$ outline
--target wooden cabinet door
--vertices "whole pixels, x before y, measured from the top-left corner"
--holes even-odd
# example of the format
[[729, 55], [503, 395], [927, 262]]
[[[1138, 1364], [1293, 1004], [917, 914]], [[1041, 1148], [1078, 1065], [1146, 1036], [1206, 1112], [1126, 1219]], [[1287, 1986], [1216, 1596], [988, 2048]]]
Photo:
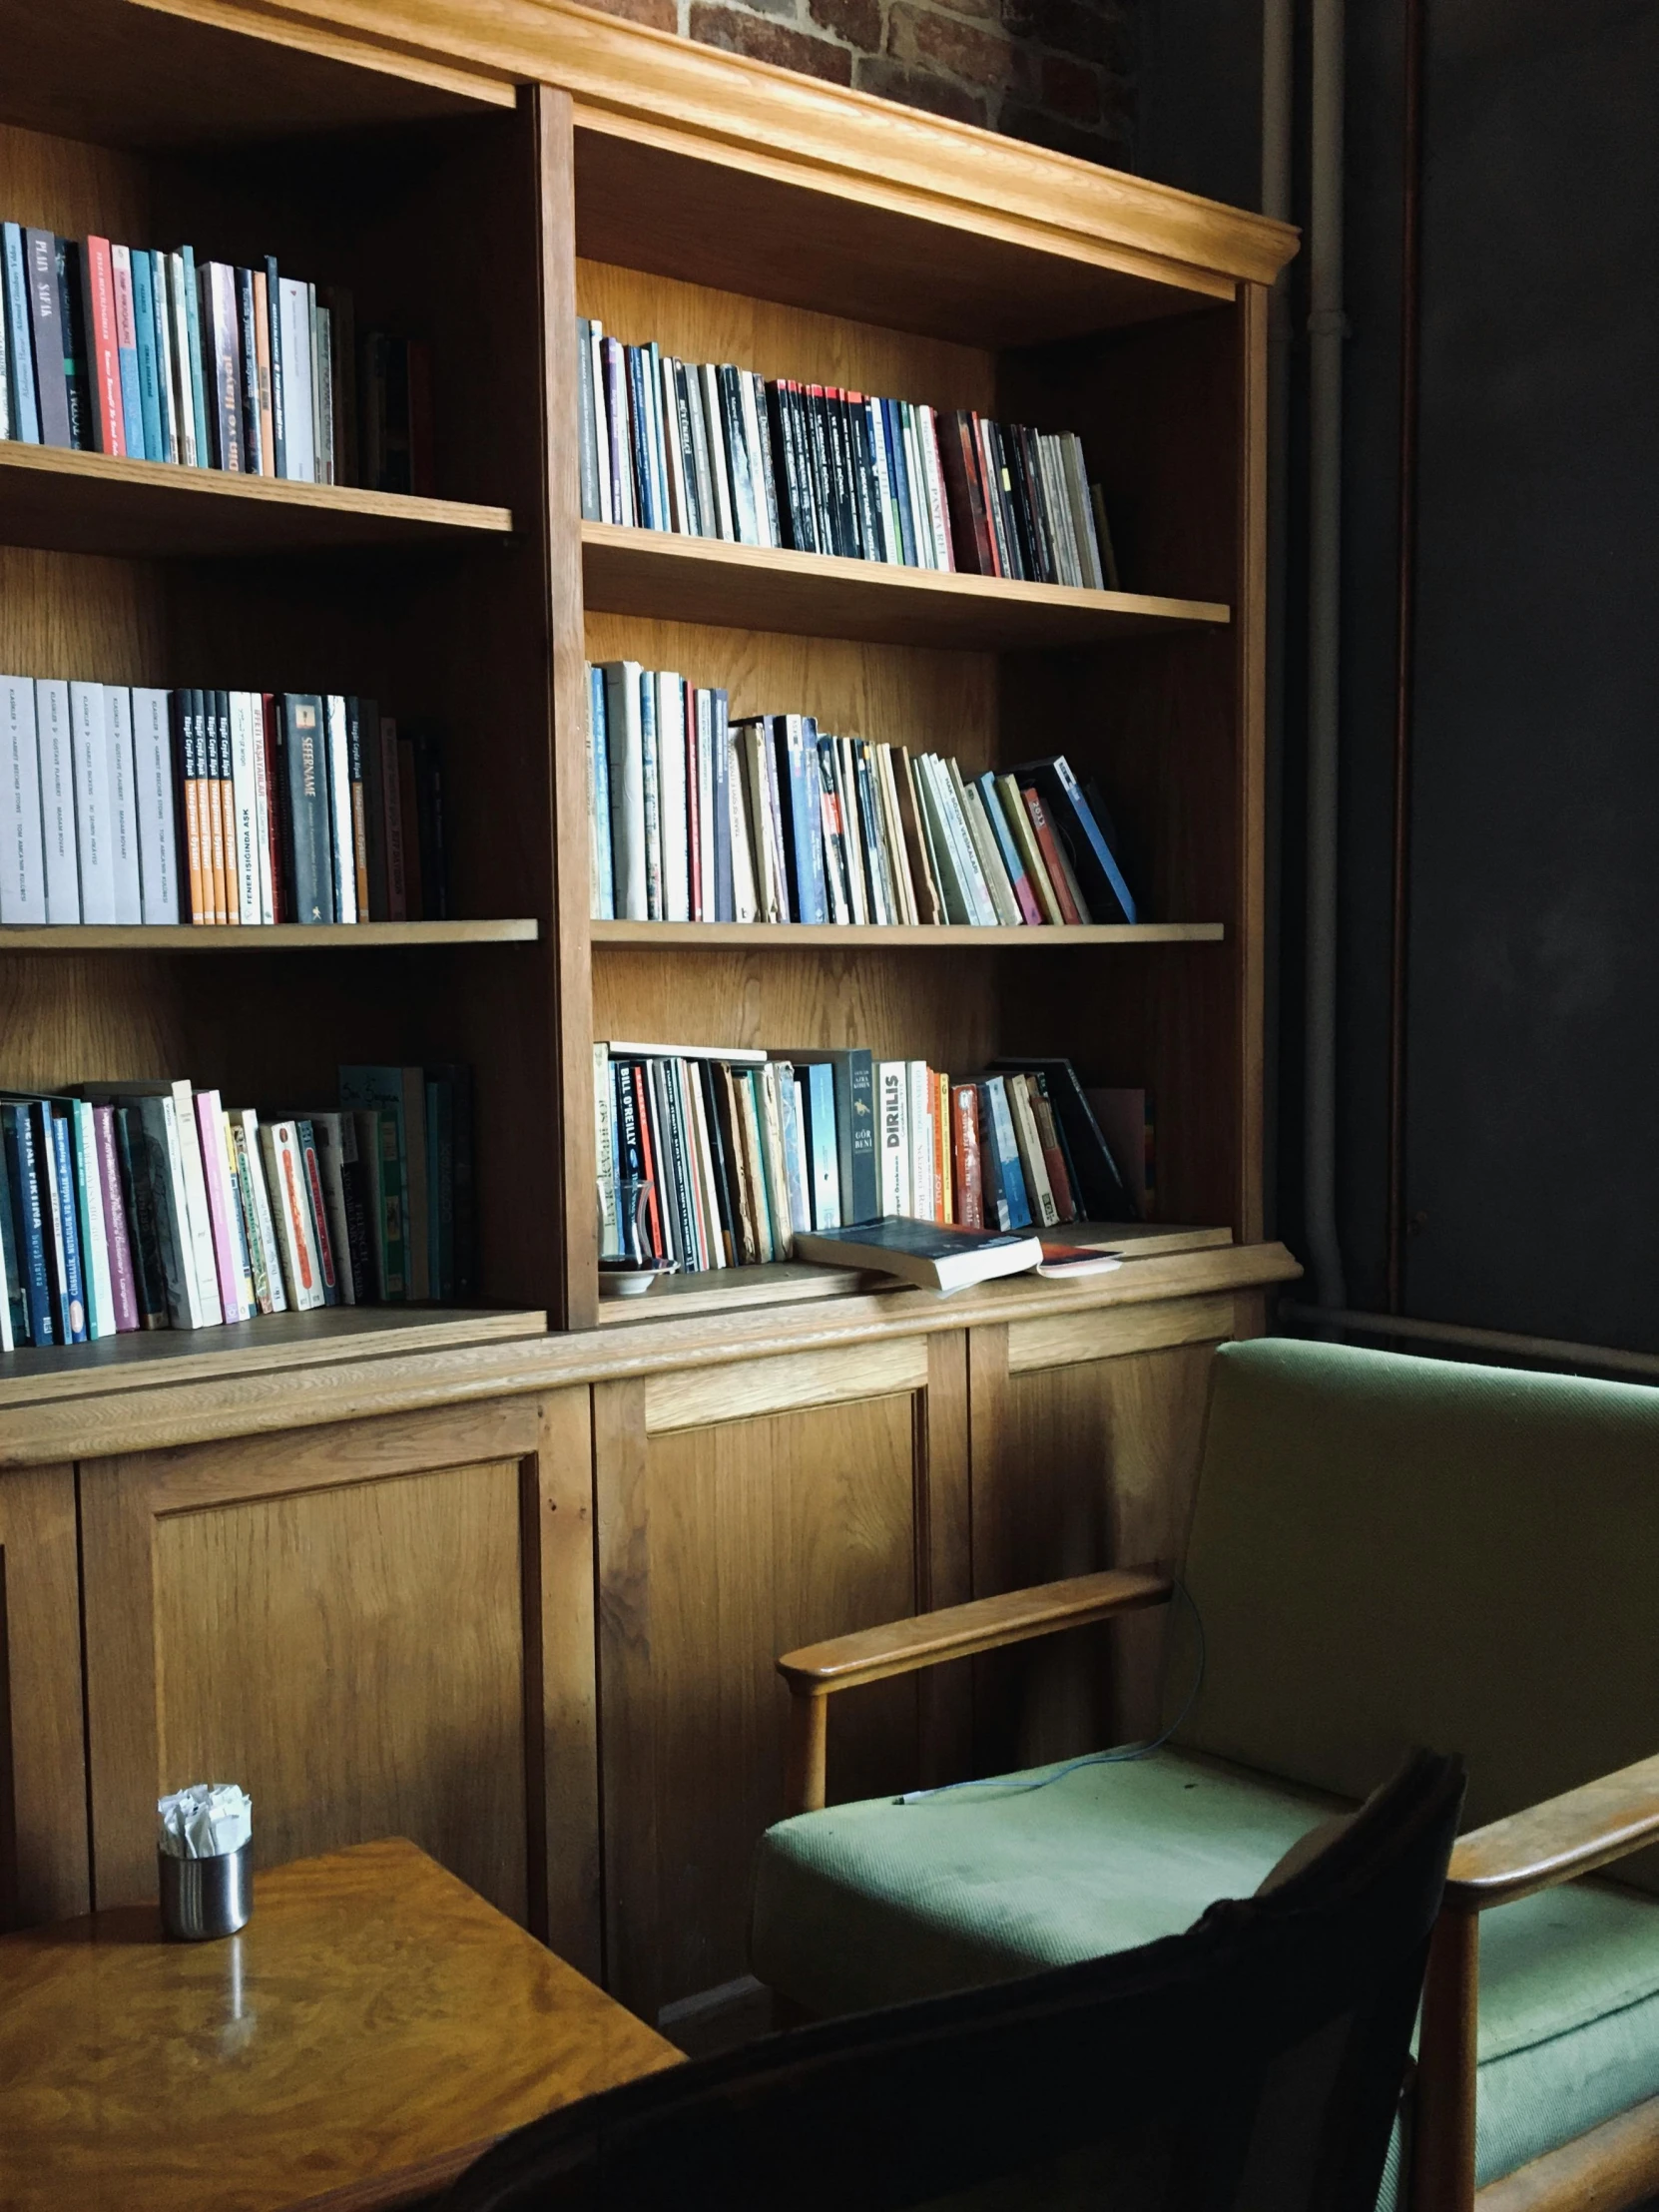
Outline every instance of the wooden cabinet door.
[[[1185, 1555], [1215, 1345], [1229, 1338], [1259, 1335], [1264, 1325], [1261, 1293], [1221, 1294], [1045, 1317], [971, 1332], [973, 1594], [987, 1595], [1110, 1566], [1179, 1567]], [[1112, 1625], [1073, 1632], [975, 1662], [973, 1753], [977, 1772], [995, 1772], [1068, 1757], [1157, 1732], [1167, 1649], [1175, 1666], [1193, 1657], [1190, 1625], [1160, 1607]]]
[[[778, 1654], [816, 1639], [961, 1600], [967, 1593], [965, 1338], [957, 1332], [664, 1374], [595, 1387], [607, 1983], [622, 2000], [653, 2021], [662, 2005], [738, 1978], [746, 1972], [750, 1868], [758, 1836], [782, 1814], [787, 1694], [774, 1666]], [[953, 1683], [890, 1681], [834, 1700], [829, 1768], [830, 1801], [875, 1794], [953, 1772], [966, 1751], [965, 1682]]]
[[411, 1838], [507, 1914], [547, 1935], [574, 1963], [597, 1963], [589, 1394], [575, 1390], [122, 1456], [84, 1465], [81, 1472], [94, 1885], [100, 1907], [153, 1897], [156, 1795], [198, 1780], [234, 1780], [252, 1794], [257, 1859], [266, 1865], [392, 1834]]
[[89, 1904], [74, 1467], [45, 1465], [0, 1473], [0, 1932], [86, 1912]]

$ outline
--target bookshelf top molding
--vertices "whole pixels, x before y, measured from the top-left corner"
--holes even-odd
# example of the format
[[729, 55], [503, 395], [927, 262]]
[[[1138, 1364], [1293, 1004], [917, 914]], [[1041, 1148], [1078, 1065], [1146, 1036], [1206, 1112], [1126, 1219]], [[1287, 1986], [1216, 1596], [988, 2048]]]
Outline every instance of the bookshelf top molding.
[[[906, 228], [946, 229], [974, 313], [986, 312], [998, 287], [973, 277], [976, 263], [1006, 290], [1018, 260], [1031, 265], [1011, 292], [1027, 341], [1229, 298], [1238, 282], [1270, 283], [1297, 249], [1292, 228], [1115, 171], [556, 0], [143, 0], [146, 12], [205, 27], [245, 26], [251, 36], [416, 78], [441, 77], [449, 95], [469, 84], [478, 99], [510, 98], [515, 84], [540, 82], [566, 91], [575, 102], [578, 139], [606, 170], [603, 147], [723, 172], [732, 184], [815, 195], [831, 230], [838, 201], [866, 244], [882, 240], [904, 261]], [[939, 299], [918, 294], [914, 312], [937, 322], [947, 311], [948, 268]], [[76, 6], [135, 16], [134, 0], [76, 0]], [[759, 241], [735, 219], [736, 252], [754, 262]], [[660, 225], [667, 213], [652, 177], [641, 176]], [[648, 227], [622, 208], [624, 226], [644, 240]], [[0, 18], [27, 8], [27, 0], [0, 0]], [[582, 249], [601, 259], [617, 258], [593, 238]], [[781, 256], [777, 279], [789, 285], [788, 256]]]
[[812, 951], [843, 945], [890, 950], [1016, 950], [1060, 952], [1086, 946], [1224, 942], [1227, 927], [1222, 922], [1007, 926], [670, 922], [596, 919], [590, 925], [594, 944], [652, 949], [664, 946]]

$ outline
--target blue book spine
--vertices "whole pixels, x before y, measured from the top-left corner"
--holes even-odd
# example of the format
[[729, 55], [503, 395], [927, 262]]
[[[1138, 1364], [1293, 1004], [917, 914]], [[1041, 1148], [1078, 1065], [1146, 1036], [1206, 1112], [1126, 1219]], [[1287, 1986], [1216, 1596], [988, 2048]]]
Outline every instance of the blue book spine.
[[1121, 908], [1125, 921], [1132, 924], [1137, 920], [1136, 904], [1116, 859], [1064, 756], [1059, 756], [1054, 763], [1054, 770], [1080, 830], [1104, 873]]
[[817, 768], [817, 728], [815, 719], [791, 715], [785, 718], [787, 768], [789, 780], [798, 907], [796, 919], [803, 923], [822, 924], [827, 920], [823, 849], [821, 781]]
[[790, 1225], [791, 1235], [812, 1230], [811, 1191], [803, 1177], [803, 1163], [807, 1157], [805, 1133], [801, 1126], [802, 1095], [792, 1067], [786, 1062], [778, 1068], [779, 1116], [784, 1155], [785, 1179], [791, 1218]]
[[70, 1144], [74, 1170], [74, 1193], [78, 1243], [83, 1262], [84, 1300], [89, 1339], [114, 1333], [113, 1318], [105, 1315], [97, 1290], [97, 1268], [95, 1260], [91, 1194], [99, 1172], [91, 1107], [78, 1101], [71, 1105], [69, 1116]]
[[148, 256], [151, 268], [152, 336], [156, 351], [155, 389], [157, 406], [158, 446], [154, 457], [182, 463], [184, 451], [175, 395], [178, 370], [173, 364], [176, 349], [171, 321], [169, 257], [159, 252]]
[[730, 789], [731, 751], [729, 728], [729, 693], [724, 690], [711, 691], [712, 799], [714, 811], [715, 884], [715, 919], [726, 923], [735, 920], [732, 856], [731, 793]]
[[809, 1128], [814, 1228], [820, 1231], [841, 1227], [839, 1168], [834, 1102], [835, 1071], [830, 1063], [815, 1062], [806, 1069], [806, 1101]]
[[646, 857], [647, 919], [664, 919], [661, 818], [656, 734], [656, 683], [652, 672], [643, 672], [639, 681]]
[[65, 1298], [65, 1341], [73, 1343], [88, 1342], [88, 1334], [80, 1234], [77, 1221], [76, 1190], [68, 1119], [45, 1109], [54, 1155], [58, 1231], [63, 1251]]
[[1032, 1220], [1004, 1083], [1001, 1078], [992, 1078], [986, 1086], [992, 1113], [993, 1133], [1009, 1216], [1008, 1228], [1015, 1229], [1029, 1226]]
[[155, 277], [155, 257], [147, 251], [135, 250], [132, 256], [134, 310], [137, 340], [138, 414], [142, 427], [146, 457], [157, 460], [167, 459], [167, 443], [161, 408], [161, 377], [157, 325], [158, 304]]
[[0, 1108], [7, 1172], [11, 1191], [29, 1340], [37, 1348], [55, 1342], [49, 1281], [45, 1221], [34, 1137], [27, 1106], [10, 1105]]
[[615, 918], [614, 877], [610, 828], [610, 777], [605, 677], [601, 667], [589, 666], [590, 783], [595, 870], [595, 918]]
[[[204, 379], [198, 279], [193, 248], [187, 245], [180, 249], [185, 278], [184, 289], [190, 353], [188, 382], [192, 401], [198, 465], [211, 466], [212, 445], [210, 440], [206, 389]], [[187, 380], [181, 375], [181, 392]]]
[[151, 458], [143, 407], [137, 344], [117, 347], [123, 414], [123, 427], [128, 457], [142, 459]]
[[896, 401], [884, 399], [880, 403], [883, 431], [887, 449], [889, 474], [896, 511], [896, 525], [902, 548], [902, 558], [905, 565], [916, 566], [917, 562], [906, 455]]
[[11, 221], [3, 225], [4, 254], [3, 284], [7, 336], [10, 433], [21, 442], [40, 443], [41, 435], [36, 392], [22, 227]]

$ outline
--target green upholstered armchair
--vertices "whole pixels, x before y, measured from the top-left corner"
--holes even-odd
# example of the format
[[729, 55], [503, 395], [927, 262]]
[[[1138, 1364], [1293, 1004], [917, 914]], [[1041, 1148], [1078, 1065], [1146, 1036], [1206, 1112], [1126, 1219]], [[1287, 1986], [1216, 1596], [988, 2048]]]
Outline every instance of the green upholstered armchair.
[[[1659, 1393], [1643, 1387], [1487, 1370], [1318, 1345], [1265, 1341], [1218, 1352], [1185, 1579], [1209, 1652], [1202, 1689], [1172, 1741], [1142, 1759], [1047, 1768], [944, 1793], [822, 1809], [829, 1693], [1167, 1600], [1173, 1584], [1161, 1571], [1109, 1571], [846, 1636], [779, 1662], [793, 1695], [789, 1803], [798, 1811], [764, 1838], [757, 1864], [752, 1944], [755, 1971], [794, 2004], [821, 2015], [898, 2001], [1131, 1947], [1191, 1925], [1216, 1898], [1250, 1893], [1301, 1834], [1365, 1793], [1413, 1741], [1463, 1752], [1470, 1772], [1465, 1816], [1431, 1955], [1414, 2082], [1403, 2104], [1379, 2205], [1413, 2212], [1615, 2212], [1659, 2190]], [[1615, 1866], [1619, 1883], [1578, 1879]]]

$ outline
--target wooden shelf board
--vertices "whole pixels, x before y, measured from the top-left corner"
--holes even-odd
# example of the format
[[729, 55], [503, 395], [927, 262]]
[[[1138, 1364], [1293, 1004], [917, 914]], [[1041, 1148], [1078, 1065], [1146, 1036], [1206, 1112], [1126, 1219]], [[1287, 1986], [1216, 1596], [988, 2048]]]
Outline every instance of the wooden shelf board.
[[1216, 603], [1121, 593], [1105, 593], [751, 546], [587, 521], [582, 526], [585, 601], [591, 610], [775, 632], [987, 651], [1102, 643], [1115, 637], [1173, 628], [1225, 625], [1231, 609]]
[[7, 441], [0, 442], [0, 543], [57, 551], [152, 557], [202, 557], [440, 545], [511, 533], [513, 519], [508, 508], [335, 486], [309, 484]]
[[58, 952], [125, 950], [201, 953], [246, 953], [297, 949], [370, 949], [378, 947], [528, 942], [538, 939], [539, 923], [533, 918], [510, 919], [254, 926], [138, 925], [0, 925], [0, 950], [38, 950]]
[[608, 947], [713, 949], [731, 947], [810, 951], [844, 945], [892, 949], [944, 950], [1009, 948], [1056, 951], [1091, 945], [1139, 945], [1223, 941], [1227, 926], [1220, 922], [1113, 924], [1059, 927], [932, 925], [834, 925], [594, 920], [590, 925], [593, 944]]
[[0, 1409], [59, 1398], [195, 1382], [224, 1382], [240, 1375], [346, 1360], [430, 1352], [544, 1334], [545, 1312], [405, 1305], [336, 1308], [262, 1317], [245, 1323], [193, 1331], [171, 1329], [127, 1334], [82, 1345], [23, 1349], [0, 1356]]
[[[706, 1273], [662, 1277], [642, 1296], [601, 1298], [598, 1322], [602, 1328], [875, 1294], [908, 1296], [914, 1287], [880, 1274], [794, 1262], [786, 1262]], [[1051, 1243], [1091, 1243], [1122, 1249], [1126, 1256], [1138, 1260], [1233, 1245], [1228, 1228], [1196, 1228], [1147, 1223], [1070, 1224], [1045, 1232]]]

